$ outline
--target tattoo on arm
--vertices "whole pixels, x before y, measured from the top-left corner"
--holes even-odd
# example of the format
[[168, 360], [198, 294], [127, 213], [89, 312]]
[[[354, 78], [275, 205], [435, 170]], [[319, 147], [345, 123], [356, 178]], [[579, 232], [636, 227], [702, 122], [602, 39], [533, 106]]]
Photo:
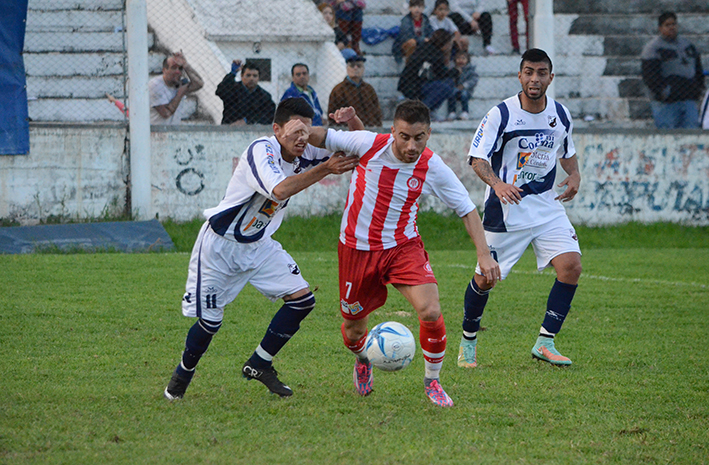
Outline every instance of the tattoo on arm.
[[493, 171], [490, 165], [487, 161], [480, 158], [473, 158], [472, 162], [472, 166], [477, 175], [481, 178], [480, 179], [491, 187], [502, 181]]

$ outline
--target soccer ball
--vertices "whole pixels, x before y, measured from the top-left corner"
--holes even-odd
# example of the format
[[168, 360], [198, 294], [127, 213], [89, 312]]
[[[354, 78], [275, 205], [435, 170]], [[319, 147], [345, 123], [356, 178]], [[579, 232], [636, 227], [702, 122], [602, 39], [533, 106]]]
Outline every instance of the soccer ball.
[[414, 337], [411, 331], [401, 323], [390, 321], [376, 325], [368, 334], [365, 345], [365, 351], [368, 359], [374, 366], [384, 371], [398, 371], [408, 366], [413, 359], [416, 349], [416, 345]]

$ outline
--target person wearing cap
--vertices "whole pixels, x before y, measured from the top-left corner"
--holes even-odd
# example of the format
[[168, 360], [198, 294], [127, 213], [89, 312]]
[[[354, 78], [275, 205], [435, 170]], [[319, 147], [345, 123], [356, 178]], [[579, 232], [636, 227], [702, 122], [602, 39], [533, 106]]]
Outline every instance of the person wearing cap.
[[[351, 55], [346, 56], [347, 71], [347, 75], [344, 80], [333, 88], [329, 97], [328, 114], [334, 114], [335, 110], [352, 106], [355, 110], [357, 115], [366, 127], [382, 127], [382, 112], [375, 89], [369, 84], [363, 81], [363, 77], [365, 70], [365, 64], [366, 58], [360, 55], [355, 54]], [[331, 118], [329, 121], [330, 125], [336, 124]]]

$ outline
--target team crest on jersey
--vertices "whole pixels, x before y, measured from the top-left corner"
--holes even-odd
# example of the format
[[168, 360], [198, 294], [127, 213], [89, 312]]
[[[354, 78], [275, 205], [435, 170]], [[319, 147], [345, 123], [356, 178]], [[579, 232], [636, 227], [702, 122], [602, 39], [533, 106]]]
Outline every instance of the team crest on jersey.
[[349, 304], [343, 299], [341, 299], [341, 306], [342, 312], [346, 314], [355, 315], [359, 313], [364, 309], [358, 301], [353, 303], [354, 304]]
[[287, 265], [291, 274], [296, 275], [300, 274], [300, 271], [298, 266], [296, 263], [292, 263]]
[[578, 242], [578, 239], [577, 234], [576, 234], [574, 229], [569, 229], [571, 237], [573, 240]]
[[259, 213], [264, 215], [270, 218], [270, 217], [274, 215], [278, 208], [279, 204], [273, 200], [267, 199], [263, 204], [259, 210]]
[[519, 170], [523, 168], [527, 163], [532, 152], [519, 152], [518, 155], [517, 164], [516, 168]]
[[414, 176], [413, 176], [407, 180], [407, 185], [411, 191], [417, 191], [421, 190], [423, 184], [422, 180]]
[[548, 116], [548, 123], [550, 127], [554, 128], [557, 124], [557, 120], [556, 116]]

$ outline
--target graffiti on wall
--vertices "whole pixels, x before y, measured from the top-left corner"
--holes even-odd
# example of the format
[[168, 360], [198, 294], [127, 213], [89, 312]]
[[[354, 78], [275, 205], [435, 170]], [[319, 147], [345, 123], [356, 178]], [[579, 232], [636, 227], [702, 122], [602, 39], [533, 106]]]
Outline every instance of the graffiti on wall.
[[179, 146], [176, 150], [174, 156], [175, 161], [179, 166], [184, 167], [177, 175], [175, 181], [175, 185], [178, 191], [188, 196], [193, 196], [197, 195], [205, 189], [205, 177], [202, 172], [193, 167], [186, 167], [195, 159], [195, 155], [200, 155], [204, 149], [203, 145], [198, 144], [193, 148], [188, 148], [184, 149]]

